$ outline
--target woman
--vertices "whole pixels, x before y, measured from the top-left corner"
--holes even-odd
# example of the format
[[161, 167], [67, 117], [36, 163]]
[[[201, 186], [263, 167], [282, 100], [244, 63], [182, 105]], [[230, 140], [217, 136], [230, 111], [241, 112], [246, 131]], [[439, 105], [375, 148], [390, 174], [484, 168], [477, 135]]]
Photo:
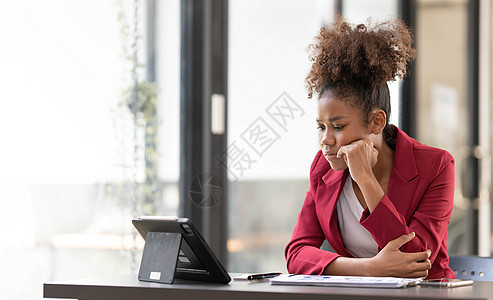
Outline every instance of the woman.
[[[289, 273], [371, 276], [418, 277], [437, 278], [455, 278], [453, 271], [449, 268], [446, 242], [448, 225], [452, 211], [454, 190], [454, 159], [448, 152], [421, 144], [388, 122], [390, 111], [390, 97], [387, 82], [406, 75], [406, 64], [415, 57], [415, 51], [411, 46], [412, 38], [407, 28], [398, 19], [368, 26], [361, 24], [354, 27], [341, 18], [329, 27], [322, 28], [314, 44], [310, 46], [312, 66], [306, 80], [309, 97], [318, 94], [318, 136], [321, 149], [313, 161], [310, 172], [310, 187], [296, 224], [292, 237], [285, 251]], [[326, 238], [335, 252], [324, 251], [319, 248]]]

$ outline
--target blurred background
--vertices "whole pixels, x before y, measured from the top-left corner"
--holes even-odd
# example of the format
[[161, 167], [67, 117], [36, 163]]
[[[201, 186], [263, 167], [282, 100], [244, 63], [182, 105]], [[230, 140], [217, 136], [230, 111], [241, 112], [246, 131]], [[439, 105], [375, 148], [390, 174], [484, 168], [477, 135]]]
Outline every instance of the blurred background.
[[493, 44], [493, 0], [266, 0], [132, 0], [109, 1], [81, 0], [0, 0], [0, 81], [2, 86], [0, 128], [0, 240], [0, 288], [3, 299], [42, 299], [43, 282], [137, 273], [144, 242], [132, 227], [130, 219], [143, 215], [176, 215], [191, 218], [229, 272], [286, 271], [284, 252], [308, 188], [309, 167], [318, 149], [315, 120], [316, 99], [308, 100], [303, 84], [310, 65], [307, 48], [321, 27], [331, 22], [338, 12], [354, 23], [400, 17], [413, 31], [418, 56], [405, 80], [390, 83], [392, 102], [391, 121], [420, 142], [448, 150], [456, 159], [456, 192], [448, 239], [449, 253], [491, 256], [491, 155]]

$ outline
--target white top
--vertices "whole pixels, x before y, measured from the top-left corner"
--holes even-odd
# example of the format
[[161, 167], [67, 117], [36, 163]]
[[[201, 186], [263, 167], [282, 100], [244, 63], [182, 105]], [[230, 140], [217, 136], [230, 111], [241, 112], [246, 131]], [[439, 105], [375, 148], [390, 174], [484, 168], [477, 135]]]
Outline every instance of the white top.
[[353, 188], [351, 176], [348, 176], [336, 206], [337, 209], [339, 229], [344, 246], [348, 251], [356, 257], [374, 257], [378, 252], [378, 246], [371, 235], [359, 222], [362, 216], [364, 209], [357, 198]]

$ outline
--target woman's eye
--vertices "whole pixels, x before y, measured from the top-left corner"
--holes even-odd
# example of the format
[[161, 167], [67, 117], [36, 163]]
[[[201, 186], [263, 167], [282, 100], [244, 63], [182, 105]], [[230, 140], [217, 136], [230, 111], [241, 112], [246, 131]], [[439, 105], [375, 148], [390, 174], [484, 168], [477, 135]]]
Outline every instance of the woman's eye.
[[318, 128], [316, 129], [320, 130], [324, 130], [325, 128], [325, 127], [320, 125], [316, 127]]
[[343, 126], [337, 126], [335, 125], [333, 126], [334, 130], [339, 131], [343, 129], [345, 127]]

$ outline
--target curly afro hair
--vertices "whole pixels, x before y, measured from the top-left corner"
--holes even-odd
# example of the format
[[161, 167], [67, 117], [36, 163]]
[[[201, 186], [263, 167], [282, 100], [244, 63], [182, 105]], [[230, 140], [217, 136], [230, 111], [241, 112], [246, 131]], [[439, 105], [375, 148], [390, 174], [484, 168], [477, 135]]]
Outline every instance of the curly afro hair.
[[399, 20], [395, 19], [375, 24], [368, 18], [368, 25], [362, 24], [352, 25], [339, 15], [334, 23], [320, 29], [320, 33], [315, 38], [315, 42], [309, 46], [309, 58], [312, 63], [311, 69], [305, 79], [309, 99], [316, 93], [320, 97], [327, 91], [354, 106], [362, 108], [363, 121], [368, 122], [369, 114], [375, 109], [383, 109], [387, 116], [387, 128], [390, 111], [390, 94], [386, 82], [403, 78], [406, 73], [407, 64], [415, 58], [416, 52], [412, 47], [413, 38], [408, 28]]
[[368, 25], [362, 24], [354, 26], [344, 20], [340, 15], [331, 26], [321, 28], [319, 35], [315, 39], [315, 43], [309, 46], [310, 56], [312, 67], [306, 79], [309, 99], [315, 93], [322, 93], [326, 85], [347, 86], [363, 86], [370, 89], [379, 87], [392, 80], [403, 77], [406, 73], [406, 67], [408, 62], [415, 58], [415, 51], [412, 47], [412, 37], [407, 27], [400, 21], [396, 19], [372, 25], [370, 20]]

